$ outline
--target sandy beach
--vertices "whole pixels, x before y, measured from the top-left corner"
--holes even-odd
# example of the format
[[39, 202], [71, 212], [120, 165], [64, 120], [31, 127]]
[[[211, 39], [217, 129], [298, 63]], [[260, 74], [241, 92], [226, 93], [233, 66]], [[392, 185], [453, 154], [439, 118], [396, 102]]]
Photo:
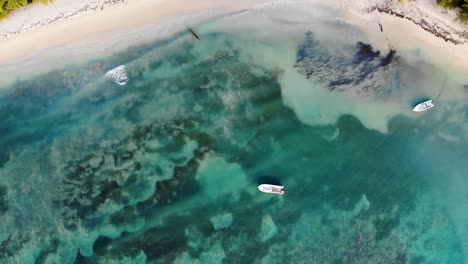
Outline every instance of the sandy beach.
[[[170, 1], [166, 0], [111, 0], [95, 1], [88, 3], [84, 1], [80, 4], [66, 0], [58, 0], [48, 6], [37, 5], [27, 6], [24, 10], [20, 10], [3, 22], [0, 28], [0, 34], [3, 38], [0, 53], [0, 65], [10, 65], [16, 61], [24, 61], [30, 59], [32, 55], [40, 57], [44, 50], [49, 51], [75, 43], [92, 40], [97, 41], [150, 24], [156, 25], [160, 22], [161, 30], [154, 31], [156, 36], [146, 36], [147, 40], [153, 40], [158, 37], [162, 38], [193, 23], [200, 22], [210, 17], [209, 11], [213, 11], [211, 15], [261, 7], [268, 5], [293, 4], [287, 1], [243, 0], [233, 2], [229, 1], [198, 0], [187, 5], [185, 1], [179, 0]], [[388, 48], [389, 44], [396, 49], [410, 49], [419, 45], [423, 42], [427, 48], [428, 55], [439, 60], [443, 64], [450, 64], [463, 71], [468, 71], [468, 44], [454, 44], [434, 35], [423, 29], [412, 21], [376, 11], [368, 11], [377, 4], [386, 5], [386, 1], [377, 1], [371, 0], [360, 2], [358, 6], [347, 0], [342, 0], [326, 4], [349, 13], [347, 22], [360, 27], [368, 34], [370, 40], [375, 41], [381, 47]], [[453, 25], [454, 31], [460, 31], [464, 27], [454, 22], [450, 24], [446, 16], [444, 20], [434, 14], [438, 8], [435, 7], [424, 2], [419, 5], [427, 6], [427, 13], [425, 19], [432, 19], [434, 23], [438, 22]], [[407, 12], [416, 17], [421, 16], [421, 10], [415, 13], [410, 5]], [[162, 23], [170, 18], [183, 18], [177, 23]], [[196, 19], [189, 17], [203, 12], [206, 16]], [[313, 3], [318, 1], [311, 0], [297, 1], [302, 4], [309, 2]], [[383, 24], [384, 32], [379, 31], [378, 23]], [[138, 44], [138, 40], [132, 40], [133, 45]], [[140, 40], [145, 42], [145, 37]]]
[[[383, 49], [391, 47], [397, 51], [412, 50], [424, 43], [424, 52], [432, 61], [437, 61], [442, 65], [453, 71], [468, 72], [468, 44], [453, 44], [422, 29], [411, 21], [393, 16], [389, 14], [384, 14], [375, 12], [365, 16], [359, 16], [360, 19], [354, 20], [357, 26], [363, 29], [373, 44]], [[382, 24], [384, 28], [384, 32], [379, 31], [378, 23]], [[349, 20], [352, 21], [352, 16]]]
[[[209, 9], [224, 9], [231, 11], [252, 8], [255, 3], [255, 0], [243, 0], [234, 2], [202, 0], [187, 5], [185, 1], [179, 0], [170, 1], [166, 0], [131, 0], [125, 3], [118, 2], [114, 5], [102, 10], [98, 10], [77, 16], [73, 16], [69, 18], [38, 27], [24, 33], [16, 34], [12, 37], [2, 41], [2, 49], [0, 52], [0, 63], [5, 63], [30, 53], [43, 49], [57, 47], [92, 36], [106, 36], [116, 32], [123, 31], [168, 17], [188, 15]], [[32, 49], [30, 43], [36, 43]], [[29, 8], [28, 12], [35, 12]]]

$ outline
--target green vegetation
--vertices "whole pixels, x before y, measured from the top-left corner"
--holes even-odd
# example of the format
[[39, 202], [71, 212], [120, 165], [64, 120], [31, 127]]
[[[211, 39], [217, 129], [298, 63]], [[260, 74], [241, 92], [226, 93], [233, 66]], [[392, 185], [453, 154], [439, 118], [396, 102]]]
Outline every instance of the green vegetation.
[[14, 10], [21, 8], [26, 5], [29, 4], [39, 2], [46, 4], [53, 1], [54, 0], [0, 0], [0, 20], [8, 16], [9, 13]]
[[458, 14], [458, 20], [466, 24], [468, 24], [468, 0], [437, 0], [437, 4], [443, 7], [450, 9], [456, 8], [460, 8], [460, 10]]

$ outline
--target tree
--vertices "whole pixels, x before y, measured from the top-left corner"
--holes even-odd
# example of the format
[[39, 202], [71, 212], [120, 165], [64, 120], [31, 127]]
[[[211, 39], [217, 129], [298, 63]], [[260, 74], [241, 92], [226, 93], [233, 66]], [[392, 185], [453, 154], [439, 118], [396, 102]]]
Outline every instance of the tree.
[[46, 4], [53, 1], [54, 0], [0, 0], [0, 20], [8, 16], [9, 13], [14, 10], [21, 8], [26, 5], [29, 4], [39, 2]]
[[437, 4], [441, 6], [449, 9], [460, 8], [460, 10], [458, 14], [458, 20], [466, 24], [468, 24], [468, 0], [437, 0]]

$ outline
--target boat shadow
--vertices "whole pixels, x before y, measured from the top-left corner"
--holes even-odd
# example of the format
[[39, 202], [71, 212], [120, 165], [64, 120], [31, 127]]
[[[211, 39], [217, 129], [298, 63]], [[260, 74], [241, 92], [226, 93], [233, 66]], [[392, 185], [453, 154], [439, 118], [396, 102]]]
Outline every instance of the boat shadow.
[[414, 107], [419, 104], [426, 101], [431, 100], [431, 97], [427, 96], [420, 96], [422, 97], [418, 97], [410, 101], [410, 105], [413, 107]]
[[259, 176], [255, 179], [258, 185], [263, 184], [281, 185], [282, 185], [278, 177], [273, 176], [269, 175], [261, 175], [263, 176]]

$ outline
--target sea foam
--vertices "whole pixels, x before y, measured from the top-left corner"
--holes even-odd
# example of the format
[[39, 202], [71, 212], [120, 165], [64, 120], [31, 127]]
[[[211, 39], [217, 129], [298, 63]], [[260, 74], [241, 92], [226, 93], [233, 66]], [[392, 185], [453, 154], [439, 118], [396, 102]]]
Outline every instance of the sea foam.
[[129, 80], [128, 74], [126, 69], [125, 65], [121, 65], [108, 71], [105, 75], [105, 76], [113, 79], [118, 85], [123, 86], [127, 84]]

